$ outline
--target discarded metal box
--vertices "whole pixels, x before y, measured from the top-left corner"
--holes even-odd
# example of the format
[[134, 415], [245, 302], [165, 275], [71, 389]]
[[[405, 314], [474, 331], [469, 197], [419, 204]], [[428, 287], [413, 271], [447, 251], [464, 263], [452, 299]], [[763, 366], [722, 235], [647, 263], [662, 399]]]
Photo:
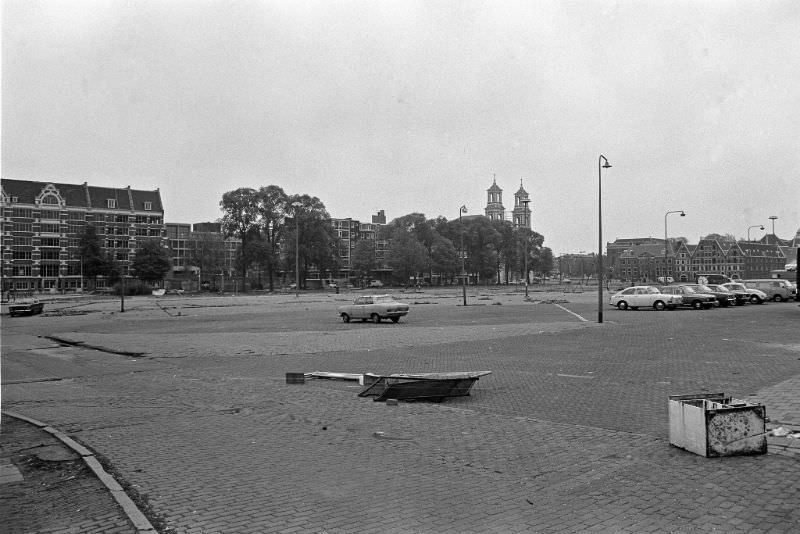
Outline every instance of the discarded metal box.
[[490, 371], [471, 372], [410, 373], [402, 373], [387, 375], [376, 375], [369, 373], [364, 374], [362, 381], [366, 388], [359, 393], [360, 397], [375, 396], [375, 401], [384, 401], [388, 399], [409, 400], [427, 400], [439, 402], [448, 397], [461, 396], [467, 396], [472, 386], [480, 377], [488, 375]]
[[766, 411], [765, 406], [727, 397], [722, 392], [709, 394], [679, 395], [669, 396], [669, 440], [672, 445], [705, 457], [766, 454], [767, 450], [766, 427]]

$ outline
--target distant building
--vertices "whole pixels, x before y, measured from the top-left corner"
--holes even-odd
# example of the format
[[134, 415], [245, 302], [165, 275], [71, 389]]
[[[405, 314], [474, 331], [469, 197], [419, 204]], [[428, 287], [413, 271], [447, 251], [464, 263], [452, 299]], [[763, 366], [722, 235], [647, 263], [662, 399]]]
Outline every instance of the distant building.
[[[2, 209], [2, 254], [0, 258], [4, 291], [74, 291], [83, 288], [84, 279], [79, 251], [80, 238], [88, 224], [94, 226], [104, 253], [116, 261], [122, 275], [128, 275], [139, 243], [144, 240], [164, 239], [164, 213], [159, 190], [148, 191], [125, 188], [108, 188], [87, 185], [7, 179], [1, 179], [0, 184], [0, 205]], [[107, 281], [100, 276], [96, 281], [98, 287], [104, 287]]]
[[[524, 188], [520, 179], [520, 187], [514, 196], [514, 207], [510, 214], [510, 220], [515, 228], [525, 228], [532, 229], [531, 213], [532, 213], [530, 206], [531, 200], [529, 194]], [[503, 205], [503, 190], [497, 185], [495, 177], [493, 183], [487, 191], [487, 204], [484, 210], [485, 216], [491, 220], [503, 221], [508, 220], [506, 217], [506, 211]]]

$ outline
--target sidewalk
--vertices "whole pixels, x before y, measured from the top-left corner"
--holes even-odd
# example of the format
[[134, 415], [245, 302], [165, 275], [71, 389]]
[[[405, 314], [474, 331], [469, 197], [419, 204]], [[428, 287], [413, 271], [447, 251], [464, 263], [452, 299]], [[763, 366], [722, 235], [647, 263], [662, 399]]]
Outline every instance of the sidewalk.
[[2, 507], [0, 522], [4, 533], [106, 533], [132, 534], [156, 531], [136, 528], [126, 512], [116, 501], [108, 487], [89, 466], [82, 456], [51, 433], [30, 422], [8, 416], [4, 413], [2, 417], [2, 438], [0, 442], [0, 500]]

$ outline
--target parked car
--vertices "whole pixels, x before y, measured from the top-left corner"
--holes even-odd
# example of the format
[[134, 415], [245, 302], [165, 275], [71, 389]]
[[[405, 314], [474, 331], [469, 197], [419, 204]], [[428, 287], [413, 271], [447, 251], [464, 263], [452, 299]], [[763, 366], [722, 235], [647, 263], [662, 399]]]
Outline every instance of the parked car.
[[749, 294], [744, 291], [735, 291], [730, 289], [723, 285], [719, 284], [706, 284], [710, 289], [716, 293], [724, 292], [730, 296], [733, 300], [734, 304], [738, 306], [743, 305], [748, 302], [749, 298]]
[[355, 297], [353, 304], [340, 306], [337, 309], [338, 315], [342, 318], [343, 322], [348, 323], [353, 319], [370, 320], [378, 324], [382, 319], [389, 319], [396, 324], [401, 317], [406, 315], [409, 310], [409, 305], [395, 301], [390, 295], [367, 295]]
[[696, 291], [692, 287], [685, 285], [675, 285], [671, 286], [662, 287], [661, 291], [666, 294], [671, 294], [680, 298], [680, 305], [694, 308], [695, 309], [711, 309], [717, 305], [717, 299], [713, 294], [701, 293]]
[[755, 304], [762, 304], [767, 299], [767, 295], [760, 290], [746, 287], [744, 284], [736, 282], [730, 282], [732, 283], [721, 284], [721, 286], [733, 291], [737, 298], [741, 298], [740, 295], [743, 295], [746, 301]]
[[658, 287], [652, 286], [635, 286], [621, 290], [610, 297], [609, 304], [616, 307], [621, 310], [629, 308], [635, 310], [641, 307], [651, 307], [657, 310], [670, 309], [675, 309], [679, 302], [680, 298], [670, 294], [664, 294]]
[[735, 305], [735, 298], [732, 293], [725, 289], [719, 290], [712, 289], [708, 284], [685, 284], [689, 287], [700, 293], [705, 293], [714, 295], [719, 306], [726, 307]]
[[384, 284], [379, 280], [372, 280], [369, 285], [370, 288], [378, 288], [383, 287]]
[[9, 315], [13, 317], [17, 315], [30, 315], [41, 314], [43, 311], [44, 303], [43, 303], [37, 299], [29, 298], [20, 299], [9, 306]]
[[768, 299], [778, 302], [786, 300], [795, 299], [796, 295], [796, 290], [787, 280], [779, 279], [758, 279], [754, 280], [747, 280], [743, 282], [746, 287], [760, 290], [766, 293]]

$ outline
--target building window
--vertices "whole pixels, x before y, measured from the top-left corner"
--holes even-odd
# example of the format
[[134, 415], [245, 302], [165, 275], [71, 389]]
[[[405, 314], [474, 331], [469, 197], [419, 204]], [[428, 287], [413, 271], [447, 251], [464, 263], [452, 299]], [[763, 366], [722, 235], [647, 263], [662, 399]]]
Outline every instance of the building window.
[[60, 249], [41, 249], [41, 260], [60, 260]]
[[33, 257], [31, 251], [15, 250], [14, 250], [12, 254], [12, 259], [17, 260], [29, 260]]
[[152, 209], [152, 203], [150, 202], [144, 202], [144, 210], [149, 211], [153, 210]]
[[32, 218], [32, 211], [31, 209], [21, 208], [13, 208], [12, 211], [12, 217], [31, 218]]
[[58, 238], [48, 238], [44, 237], [40, 239], [40, 244], [41, 246], [60, 247], [60, 239]]
[[61, 229], [59, 224], [51, 224], [43, 223], [40, 228], [40, 232], [47, 233], [60, 233], [60, 229]]
[[14, 236], [13, 239], [13, 245], [32, 246], [32, 238], [30, 237], [26, 237]]
[[14, 222], [13, 225], [13, 231], [16, 232], [32, 232], [33, 228], [32, 223], [24, 223]]
[[116, 208], [116, 200], [114, 199], [107, 199], [107, 208]]
[[54, 277], [59, 275], [59, 265], [45, 265], [40, 265], [40, 277]]

